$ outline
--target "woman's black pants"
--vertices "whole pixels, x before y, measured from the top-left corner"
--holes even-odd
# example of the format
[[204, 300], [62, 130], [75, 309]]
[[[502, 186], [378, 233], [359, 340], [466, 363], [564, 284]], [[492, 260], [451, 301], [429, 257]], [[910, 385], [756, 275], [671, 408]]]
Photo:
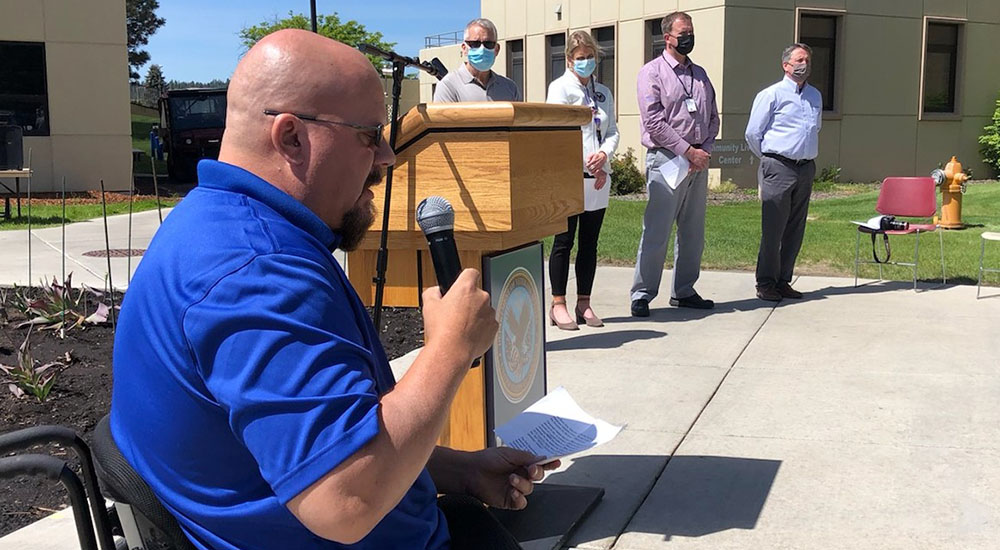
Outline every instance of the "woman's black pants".
[[575, 265], [577, 284], [577, 295], [589, 296], [592, 290], [597, 264], [597, 248], [599, 235], [606, 209], [585, 212], [568, 218], [568, 231], [555, 236], [549, 260], [551, 292], [553, 296], [565, 296], [569, 272], [570, 252], [573, 247], [575, 234], [579, 228], [578, 246]]

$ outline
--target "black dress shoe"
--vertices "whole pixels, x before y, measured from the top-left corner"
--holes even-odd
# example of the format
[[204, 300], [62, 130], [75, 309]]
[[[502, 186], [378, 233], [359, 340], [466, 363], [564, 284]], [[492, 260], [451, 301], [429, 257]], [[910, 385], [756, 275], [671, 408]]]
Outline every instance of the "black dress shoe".
[[631, 312], [632, 316], [637, 317], [650, 317], [649, 304], [648, 300], [644, 299], [637, 299], [632, 301], [631, 306]]
[[779, 284], [776, 288], [777, 291], [783, 298], [800, 299], [804, 296], [802, 293], [792, 288], [788, 282], [784, 282]]
[[777, 288], [770, 286], [758, 287], [756, 293], [758, 298], [766, 301], [777, 302], [781, 301], [783, 296], [778, 290]]
[[670, 298], [669, 302], [671, 306], [679, 307], [683, 307], [699, 309], [710, 309], [714, 308], [714, 302], [711, 300], [705, 299], [701, 297], [696, 293], [686, 298]]

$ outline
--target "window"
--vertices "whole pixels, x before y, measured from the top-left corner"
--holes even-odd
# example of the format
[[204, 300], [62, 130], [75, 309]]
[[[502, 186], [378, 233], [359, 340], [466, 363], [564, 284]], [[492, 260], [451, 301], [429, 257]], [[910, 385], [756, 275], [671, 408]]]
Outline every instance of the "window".
[[516, 40], [507, 40], [507, 75], [517, 86], [523, 98], [525, 94], [524, 81], [524, 43], [522, 39]]
[[45, 56], [45, 48], [44, 43], [0, 42], [0, 122], [21, 126], [25, 136], [49, 136], [49, 121]]
[[813, 49], [812, 60], [812, 71], [809, 82], [821, 92], [823, 99], [823, 107], [825, 111], [834, 111], [836, 103], [836, 79], [837, 41], [839, 16], [811, 14], [803, 14], [800, 18], [798, 41], [808, 45]]
[[593, 30], [593, 35], [600, 49], [600, 61], [598, 65], [595, 77], [597, 81], [609, 88], [613, 96], [615, 92], [615, 28], [610, 26]]
[[956, 113], [956, 87], [958, 68], [959, 25], [931, 22], [927, 28], [925, 57], [923, 75], [923, 113]]
[[546, 86], [565, 72], [566, 68], [565, 50], [566, 42], [566, 34], [547, 35], [546, 40], [547, 56], [548, 62], [546, 80]]
[[661, 55], [665, 48], [665, 43], [661, 26], [661, 18], [650, 20], [645, 21], [646, 32], [645, 49], [645, 57], [646, 63]]

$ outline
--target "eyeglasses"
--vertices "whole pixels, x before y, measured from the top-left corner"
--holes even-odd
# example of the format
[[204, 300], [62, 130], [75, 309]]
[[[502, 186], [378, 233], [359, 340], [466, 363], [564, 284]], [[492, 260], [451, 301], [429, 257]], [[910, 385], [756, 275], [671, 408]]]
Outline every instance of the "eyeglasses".
[[362, 125], [346, 122], [323, 119], [316, 116], [306, 115], [298, 113], [287, 113], [280, 111], [266, 109], [262, 112], [268, 116], [277, 116], [281, 114], [290, 114], [304, 121], [317, 122], [325, 123], [349, 127], [356, 130], [367, 137], [369, 142], [370, 147], [377, 149], [381, 144], [383, 137], [384, 124], [379, 124], [375, 126]]
[[465, 40], [465, 43], [471, 48], [479, 48], [481, 45], [488, 49], [494, 49], [498, 43], [495, 41], [491, 41], [469, 40]]

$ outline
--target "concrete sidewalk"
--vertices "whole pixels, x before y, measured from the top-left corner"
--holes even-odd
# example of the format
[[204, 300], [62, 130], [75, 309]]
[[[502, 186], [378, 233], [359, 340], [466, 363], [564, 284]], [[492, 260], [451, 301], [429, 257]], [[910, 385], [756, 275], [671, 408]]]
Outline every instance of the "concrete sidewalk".
[[[546, 482], [604, 487], [604, 499], [571, 538], [569, 546], [582, 549], [733, 548], [995, 548], [1000, 523], [1000, 368], [1000, 290], [992, 289], [979, 301], [972, 286], [947, 286], [914, 292], [908, 282], [871, 283], [854, 289], [852, 278], [800, 277], [795, 284], [807, 297], [774, 305], [755, 298], [751, 273], [705, 272], [698, 285], [699, 292], [718, 303], [712, 312], [670, 308], [664, 296], [653, 302], [649, 320], [630, 318], [628, 297], [632, 268], [600, 267], [592, 300], [606, 327], [569, 332], [547, 329], [548, 388], [564, 386], [583, 408], [598, 418], [627, 426], [615, 441], [565, 462]], [[415, 353], [393, 364], [402, 373]]]
[[[0, 285], [38, 285], [41, 280], [51, 283], [52, 279], [61, 277], [63, 266], [62, 249], [66, 252], [65, 270], [67, 274], [71, 273], [74, 286], [84, 284], [97, 289], [107, 288], [108, 261], [106, 257], [84, 256], [88, 252], [103, 252], [106, 248], [104, 220], [98, 219], [68, 224], [65, 229], [65, 248], [63, 242], [63, 228], [59, 226], [32, 230], [30, 244], [30, 279], [29, 274], [29, 242], [27, 230], [0, 231], [0, 250], [4, 250], [0, 264]], [[145, 249], [160, 225], [158, 212], [154, 209], [133, 214], [131, 222], [131, 249]], [[123, 214], [108, 217], [108, 243], [111, 249], [129, 249], [129, 215]], [[141, 257], [111, 257], [111, 278], [116, 289], [124, 290]], [[165, 219], [171, 209], [165, 208], [162, 213]]]
[[[756, 299], [750, 273], [705, 272], [698, 285], [699, 293], [718, 302], [711, 312], [670, 308], [662, 296], [651, 304], [653, 316], [639, 321], [628, 316], [631, 268], [600, 267], [592, 303], [607, 325], [568, 333], [547, 327], [548, 388], [564, 386], [584, 409], [601, 419], [628, 426], [614, 441], [568, 461], [547, 482], [604, 487], [606, 496], [568, 542], [573, 548], [629, 550], [665, 548], [995, 548], [1000, 531], [1000, 333], [1000, 297], [977, 300], [972, 286], [947, 286], [914, 293], [908, 282], [869, 284], [855, 289], [851, 278], [801, 277], [795, 284], [807, 297], [774, 305]], [[0, 539], [0, 548], [75, 548], [71, 520], [58, 530], [55, 517]], [[92, 275], [104, 275], [103, 258], [94, 267], [87, 258], [76, 262]], [[394, 370], [402, 374], [415, 354], [393, 361]], [[15, 282], [16, 273], [0, 270], [0, 282]], [[983, 295], [1000, 295], [1000, 289], [990, 288]]]

